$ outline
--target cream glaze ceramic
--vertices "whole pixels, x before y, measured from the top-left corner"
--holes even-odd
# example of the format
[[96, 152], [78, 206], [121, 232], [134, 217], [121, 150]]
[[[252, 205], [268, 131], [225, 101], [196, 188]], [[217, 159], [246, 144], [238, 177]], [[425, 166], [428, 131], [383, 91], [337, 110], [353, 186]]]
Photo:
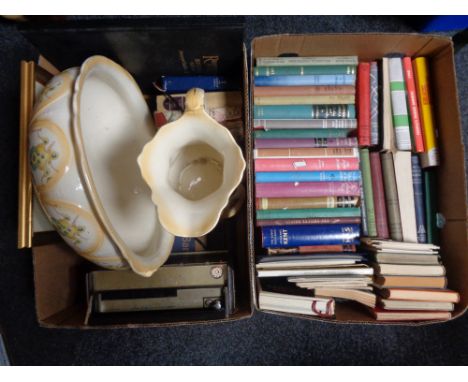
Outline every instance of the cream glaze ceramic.
[[121, 255], [125, 258], [136, 273], [145, 276], [150, 276], [168, 259], [175, 237], [162, 227], [158, 219], [158, 210], [151, 200], [151, 193], [141, 177], [138, 168], [136, 159], [144, 145], [154, 135], [154, 126], [150, 112], [137, 84], [128, 72], [116, 63], [102, 56], [93, 56], [85, 61], [75, 82], [73, 101], [73, 127], [72, 131], [75, 144], [76, 160], [82, 176], [83, 184], [96, 216], [104, 231], [111, 239]]
[[185, 237], [196, 237], [205, 235], [215, 227], [223, 210], [227, 206], [230, 196], [241, 182], [246, 164], [241, 151], [230, 132], [207, 114], [203, 107], [204, 90], [192, 89], [187, 94], [184, 114], [181, 118], [160, 128], [157, 134], [144, 148], [138, 159], [142, 176], [152, 190], [152, 200], [158, 206], [159, 220], [165, 229], [175, 235]]
[[54, 77], [46, 86], [36, 102], [29, 128], [29, 157], [35, 191], [42, 207], [50, 222], [62, 237], [77, 253], [100, 266], [113, 269], [121, 269], [128, 268], [127, 262], [115, 249], [111, 239], [104, 231], [95, 216], [84, 189], [76, 163], [71, 133], [72, 125], [72, 115], [71, 108], [73, 85], [79, 72], [79, 68], [71, 68]]

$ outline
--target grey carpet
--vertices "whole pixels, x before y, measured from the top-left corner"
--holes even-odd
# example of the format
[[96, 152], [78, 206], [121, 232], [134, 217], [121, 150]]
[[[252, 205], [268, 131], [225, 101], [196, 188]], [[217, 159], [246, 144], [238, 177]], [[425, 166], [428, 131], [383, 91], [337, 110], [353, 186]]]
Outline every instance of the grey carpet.
[[[360, 364], [385, 365], [409, 365], [416, 364], [459, 365], [468, 363], [468, 315], [447, 323], [421, 327], [345, 325], [307, 321], [257, 313], [250, 319], [228, 324], [160, 329], [109, 330], [103, 331], [53, 330], [39, 328], [35, 318], [31, 261], [29, 253], [16, 250], [17, 166], [17, 140], [19, 85], [19, 59], [33, 59], [34, 51], [10, 23], [0, 22], [0, 123], [2, 135], [0, 142], [1, 183], [0, 234], [0, 322], [12, 365], [47, 365], [142, 364], [146, 365], [191, 364], [322, 365], [355, 365]], [[399, 17], [318, 17], [246, 17], [246, 40], [259, 35], [290, 32], [416, 32], [405, 20]], [[468, 46], [461, 49], [456, 56], [457, 72], [465, 145], [468, 140]]]

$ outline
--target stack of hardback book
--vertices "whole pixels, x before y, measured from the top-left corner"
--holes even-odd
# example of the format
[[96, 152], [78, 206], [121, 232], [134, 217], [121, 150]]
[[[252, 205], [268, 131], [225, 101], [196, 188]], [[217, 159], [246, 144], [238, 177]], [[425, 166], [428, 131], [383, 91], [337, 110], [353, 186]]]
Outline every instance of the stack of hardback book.
[[459, 301], [458, 293], [447, 289], [447, 280], [445, 276], [445, 269], [440, 260], [439, 247], [432, 244], [408, 243], [385, 240], [363, 239], [362, 245], [370, 251], [375, 271], [374, 287], [379, 296], [377, 308], [372, 311], [378, 320], [426, 320], [449, 319], [455, 303]]

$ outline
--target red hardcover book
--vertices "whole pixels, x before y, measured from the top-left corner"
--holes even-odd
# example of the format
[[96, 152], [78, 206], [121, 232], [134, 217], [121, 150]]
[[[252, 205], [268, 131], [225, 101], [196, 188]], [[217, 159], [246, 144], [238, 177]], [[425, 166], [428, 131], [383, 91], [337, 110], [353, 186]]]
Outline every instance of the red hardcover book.
[[324, 224], [361, 224], [361, 217], [339, 217], [337, 218], [310, 218], [288, 219], [282, 219], [256, 220], [256, 226], [262, 227], [263, 226], [274, 226], [297, 225], [301, 225]]
[[283, 158], [279, 159], [255, 159], [255, 172], [274, 172], [297, 171], [327, 171], [342, 170], [346, 171], [359, 170], [359, 158]]
[[370, 152], [370, 166], [372, 181], [372, 186], [374, 202], [375, 217], [376, 221], [377, 235], [378, 238], [385, 239], [389, 238], [389, 233], [387, 215], [385, 198], [383, 180], [381, 163], [380, 158], [380, 154], [377, 152]]
[[271, 198], [294, 197], [308, 197], [331, 196], [358, 196], [361, 194], [359, 182], [296, 182], [292, 183], [256, 183], [256, 198]]
[[421, 120], [419, 112], [418, 102], [416, 90], [415, 79], [414, 77], [411, 59], [410, 57], [403, 57], [403, 64], [404, 76], [406, 85], [407, 93], [407, 97], [411, 119], [411, 125], [413, 141], [413, 147], [414, 151], [419, 153], [424, 151], [424, 143]]
[[358, 109], [358, 136], [359, 146], [370, 146], [370, 124], [371, 120], [370, 115], [370, 63], [364, 62], [358, 65], [358, 95], [357, 99]]
[[284, 248], [267, 248], [268, 255], [274, 255], [297, 254], [302, 254], [325, 253], [331, 253], [356, 252], [356, 245], [314, 245], [312, 246], [304, 246]]
[[274, 86], [254, 87], [254, 97], [258, 97], [260, 96], [265, 97], [272, 96], [302, 96], [325, 95], [351, 95], [355, 94], [355, 87], [347, 85], [337, 86], [333, 86]]

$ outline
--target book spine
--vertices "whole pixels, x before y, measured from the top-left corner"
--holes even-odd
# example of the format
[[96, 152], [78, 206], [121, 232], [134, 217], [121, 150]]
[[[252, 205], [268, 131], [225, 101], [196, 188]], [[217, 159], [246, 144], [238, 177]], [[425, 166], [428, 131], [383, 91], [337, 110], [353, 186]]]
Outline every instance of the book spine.
[[388, 215], [388, 220], [391, 240], [402, 241], [403, 238], [402, 233], [400, 212], [398, 199], [398, 195], [395, 177], [395, 173], [392, 155], [389, 151], [385, 153], [381, 154], [382, 171], [385, 193], [385, 198]]
[[391, 94], [393, 122], [396, 138], [396, 143], [398, 150], [411, 150], [411, 141], [408, 110], [407, 107], [405, 85], [403, 73], [402, 59], [397, 57], [389, 58], [389, 74]]
[[346, 129], [279, 129], [277, 130], [262, 131], [260, 130], [254, 131], [254, 139], [307, 139], [330, 138], [347, 138], [352, 130]]
[[[269, 226], [302, 225], [327, 224], [361, 224], [361, 217], [335, 217], [333, 218], [307, 218], [285, 219], [257, 220], [256, 221], [256, 226], [260, 227]], [[341, 249], [339, 252], [343, 251]]]
[[330, 148], [347, 147], [357, 147], [357, 138], [316, 138], [314, 139], [255, 139], [254, 141], [255, 147], [259, 149], [272, 148], [289, 148], [326, 147]]
[[364, 197], [366, 209], [366, 216], [368, 236], [371, 237], [377, 237], [377, 231], [375, 215], [374, 202], [372, 182], [372, 177], [370, 167], [369, 149], [360, 149], [360, 160], [362, 176], [362, 180], [364, 191]]
[[355, 86], [350, 85], [332, 86], [328, 86], [325, 85], [321, 86], [276, 86], [258, 87], [254, 87], [254, 97], [262, 97], [285, 96], [308, 96], [331, 95], [355, 95]]
[[306, 158], [290, 159], [284, 158], [286, 159], [254, 159], [256, 173], [257, 172], [279, 172], [302, 171], [350, 171], [359, 170], [359, 158], [311, 158], [313, 159]]
[[362, 179], [361, 180], [360, 184], [359, 182], [360, 190], [360, 204], [362, 221], [361, 224], [362, 232], [363, 236], [368, 236], [367, 214], [366, 209], [366, 203], [364, 195], [364, 189]]
[[360, 196], [359, 182], [308, 182], [302, 183], [297, 182], [293, 183], [256, 183], [256, 198], [276, 198], [309, 197], [332, 196]]
[[411, 159], [412, 167], [412, 173], [414, 196], [415, 213], [416, 217], [417, 235], [417, 239], [419, 243], [426, 243], [427, 241], [426, 223], [425, 214], [424, 196], [423, 185], [423, 181], [421, 168], [418, 155], [412, 155]]
[[348, 118], [352, 119], [355, 118], [355, 110], [354, 105], [348, 105], [259, 105], [261, 106], [254, 105], [254, 118], [257, 119], [344, 119]]
[[345, 252], [349, 253], [356, 252], [356, 245], [314, 245], [312, 246], [304, 246], [284, 248], [267, 248], [267, 254], [270, 255], [300, 254], [321, 253], [341, 253]]
[[391, 151], [395, 149], [394, 138], [393, 116], [392, 112], [391, 97], [390, 81], [389, 76], [389, 68], [388, 66], [389, 58], [384, 57], [382, 60], [382, 82], [383, 86], [382, 93], [382, 112], [383, 116], [382, 121], [382, 149], [387, 151]]
[[220, 76], [161, 76], [161, 87], [165, 92], [170, 93], [186, 92], [193, 88], [200, 88], [206, 91], [217, 91], [238, 89], [239, 85], [233, 79]]
[[360, 217], [360, 208], [316, 208], [312, 209], [303, 209], [285, 210], [281, 209], [273, 210], [256, 210], [256, 217], [258, 220], [279, 219], [297, 219], [320, 218], [354, 217]]
[[419, 107], [421, 118], [423, 131], [424, 145], [425, 150], [421, 158], [421, 164], [423, 168], [439, 165], [439, 154], [437, 146], [436, 135], [431, 103], [431, 99], [429, 89], [429, 83], [427, 61], [426, 57], [419, 57], [413, 60], [413, 67], [415, 75], [418, 98]]
[[419, 153], [424, 152], [424, 143], [421, 123], [419, 110], [418, 105], [415, 81], [413, 71], [411, 59], [410, 57], [403, 57], [403, 63], [404, 73], [407, 91], [408, 106], [410, 111], [412, 132], [414, 151]]
[[276, 159], [283, 158], [358, 158], [359, 153], [357, 148], [287, 148], [265, 149], [258, 148], [253, 151], [254, 159], [265, 158]]
[[312, 65], [318, 65], [322, 66], [329, 65], [351, 65], [355, 66], [358, 64], [358, 60], [357, 56], [332, 56], [328, 57], [260, 57], [256, 59], [256, 66], [292, 66], [305, 65], [309, 66]]
[[360, 63], [358, 67], [358, 134], [359, 146], [370, 146], [370, 63]]
[[300, 209], [323, 208], [334, 208], [357, 207], [359, 202], [359, 196], [323, 196], [325, 197], [305, 198], [256, 198], [256, 209], [259, 210], [282, 209]]
[[255, 86], [295, 86], [330, 85], [354, 85], [356, 80], [356, 75], [345, 75], [335, 74], [333, 75], [295, 75], [273, 76], [255, 76], [254, 79]]
[[322, 119], [290, 120], [275, 120], [255, 119], [253, 124], [255, 129], [262, 129], [266, 130], [275, 129], [329, 129], [333, 128], [340, 129], [355, 129], [357, 126], [357, 119]]
[[295, 171], [297, 172], [257, 172], [255, 175], [255, 179], [257, 183], [282, 182], [314, 182], [329, 181], [333, 182], [340, 181], [360, 181], [361, 177], [360, 171], [330, 171], [302, 172]]
[[425, 212], [427, 232], [427, 242], [433, 244], [438, 244], [439, 242], [437, 223], [436, 214], [436, 194], [437, 190], [436, 183], [436, 173], [430, 169], [423, 172], [424, 176], [424, 185], [425, 207]]
[[370, 145], [377, 145], [379, 142], [379, 108], [378, 85], [378, 71], [377, 62], [371, 62], [370, 67]]
[[377, 237], [381, 239], [389, 239], [389, 233], [387, 219], [387, 213], [386, 209], [384, 189], [380, 156], [378, 152], [371, 152], [370, 155], [370, 162], [374, 200], [375, 217], [376, 221]]
[[254, 76], [271, 76], [294, 75], [324, 75], [345, 74], [349, 75], [356, 74], [356, 66], [352, 65], [310, 65], [306, 66], [302, 65], [303, 66], [262, 66], [254, 68]]
[[194, 252], [201, 251], [205, 248], [201, 240], [197, 238], [177, 237], [175, 237], [173, 246], [171, 252]]
[[359, 244], [359, 225], [338, 224], [336, 225], [317, 225], [295, 226], [288, 226], [278, 227], [274, 226], [262, 227], [262, 243], [263, 247], [270, 248], [298, 246], [311, 245], [323, 245], [346, 244], [356, 245]]
[[355, 95], [320, 95], [318, 96], [272, 96], [268, 97], [254, 96], [254, 104], [257, 105], [308, 105], [345, 104], [355, 104]]

